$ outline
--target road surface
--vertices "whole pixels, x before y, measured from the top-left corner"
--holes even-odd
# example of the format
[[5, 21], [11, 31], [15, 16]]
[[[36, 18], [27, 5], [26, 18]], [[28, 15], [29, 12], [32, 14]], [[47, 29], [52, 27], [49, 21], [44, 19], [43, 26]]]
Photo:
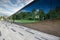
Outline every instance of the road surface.
[[0, 21], [0, 40], [60, 40], [60, 37], [59, 37], [52, 35], [48, 34], [35, 30], [29, 28], [25, 28], [27, 27], [17, 25], [6, 21]]

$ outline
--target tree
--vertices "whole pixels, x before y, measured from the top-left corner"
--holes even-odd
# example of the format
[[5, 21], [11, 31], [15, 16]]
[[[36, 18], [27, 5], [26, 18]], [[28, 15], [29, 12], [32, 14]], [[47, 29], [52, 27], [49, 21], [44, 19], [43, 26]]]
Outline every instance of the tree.
[[43, 10], [39, 10], [38, 15], [39, 15], [39, 19], [40, 21], [44, 20], [45, 15]]
[[16, 19], [20, 20], [21, 19], [26, 19], [26, 20], [30, 18], [31, 17], [31, 13], [29, 12], [21, 12], [16, 15]]
[[50, 19], [52, 19], [52, 20], [57, 18], [57, 12], [56, 14], [55, 10], [51, 10], [49, 14], [50, 14]]
[[36, 10], [34, 8], [32, 11], [32, 17], [34, 21], [35, 19], [36, 13], [35, 15]]
[[49, 18], [53, 20], [56, 19], [60, 19], [60, 8], [58, 7], [57, 7], [54, 9], [49, 11], [48, 14]]
[[55, 10], [57, 14], [57, 19], [60, 19], [60, 7], [56, 7]]
[[16, 18], [16, 14], [12, 15], [13, 22], [15, 22]]

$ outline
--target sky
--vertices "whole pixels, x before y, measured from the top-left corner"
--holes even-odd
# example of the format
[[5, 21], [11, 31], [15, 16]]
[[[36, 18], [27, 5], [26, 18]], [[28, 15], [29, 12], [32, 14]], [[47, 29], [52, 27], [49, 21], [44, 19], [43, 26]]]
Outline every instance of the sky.
[[10, 16], [17, 12], [17, 11], [22, 9], [22, 8], [26, 6], [34, 0], [0, 0], [0, 16]]
[[[25, 12], [31, 12], [33, 9], [42, 9], [45, 13], [48, 13], [48, 12], [50, 9], [55, 9], [56, 7], [60, 6], [60, 0], [34, 0], [34, 1], [33, 0], [0, 0], [0, 16], [10, 16], [15, 13], [19, 10], [21, 11], [21, 9], [22, 9], [22, 11], [25, 11]], [[33, 2], [32, 1], [33, 1]], [[32, 3], [31, 3], [32, 2]], [[29, 3], [30, 3], [30, 4]], [[29, 5], [28, 4], [29, 4]], [[23, 8], [23, 9], [22, 8]]]
[[50, 9], [54, 9], [59, 6], [60, 6], [60, 0], [35, 0], [34, 2], [30, 4], [26, 7], [23, 9], [22, 10], [22, 11], [26, 11], [30, 12], [34, 9], [43, 9], [44, 11], [44, 12], [48, 13], [48, 12]]

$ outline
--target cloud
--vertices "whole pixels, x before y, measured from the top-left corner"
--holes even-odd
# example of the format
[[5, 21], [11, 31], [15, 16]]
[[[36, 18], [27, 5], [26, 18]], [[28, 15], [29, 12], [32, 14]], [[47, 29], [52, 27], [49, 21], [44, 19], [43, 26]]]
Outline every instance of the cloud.
[[[0, 0], [0, 14], [4, 15], [11, 16], [12, 14], [16, 13], [18, 10], [22, 9], [24, 7], [29, 4], [30, 2], [32, 2], [33, 0], [16, 0], [16, 4], [13, 3], [11, 1], [13, 0]], [[14, 1], [14, 0], [13, 1]]]

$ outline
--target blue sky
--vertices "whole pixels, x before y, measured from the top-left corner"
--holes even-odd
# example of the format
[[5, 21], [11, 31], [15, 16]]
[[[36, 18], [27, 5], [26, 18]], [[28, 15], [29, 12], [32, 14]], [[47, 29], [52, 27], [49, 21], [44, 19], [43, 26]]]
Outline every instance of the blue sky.
[[30, 4], [26, 7], [23, 9], [21, 10], [26, 11], [27, 11], [31, 12], [33, 9], [43, 9], [45, 13], [46, 11], [46, 13], [51, 9], [53, 9], [57, 7], [58, 6], [60, 6], [60, 1], [58, 0], [35, 0], [34, 2]]
[[26, 6], [34, 0], [0, 0], [0, 16], [10, 16], [17, 12], [19, 10], [20, 10]]
[[[45, 13], [46, 12], [47, 13], [50, 9], [54, 9], [55, 7], [60, 6], [60, 0], [34, 0], [34, 2], [32, 2], [33, 0], [0, 0], [0, 15], [6, 15], [6, 16], [9, 16], [17, 12], [17, 11], [22, 9], [22, 11], [31, 12], [33, 9], [43, 9]], [[26, 6], [28, 3], [32, 2], [31, 4], [28, 5], [28, 6]], [[25, 8], [23, 8], [24, 6]], [[28, 2], [29, 1], [29, 2]], [[26, 6], [26, 7], [25, 7]], [[23, 9], [22, 8], [23, 8]]]
[[14, 4], [18, 3], [17, 2], [17, 0], [9, 0]]

